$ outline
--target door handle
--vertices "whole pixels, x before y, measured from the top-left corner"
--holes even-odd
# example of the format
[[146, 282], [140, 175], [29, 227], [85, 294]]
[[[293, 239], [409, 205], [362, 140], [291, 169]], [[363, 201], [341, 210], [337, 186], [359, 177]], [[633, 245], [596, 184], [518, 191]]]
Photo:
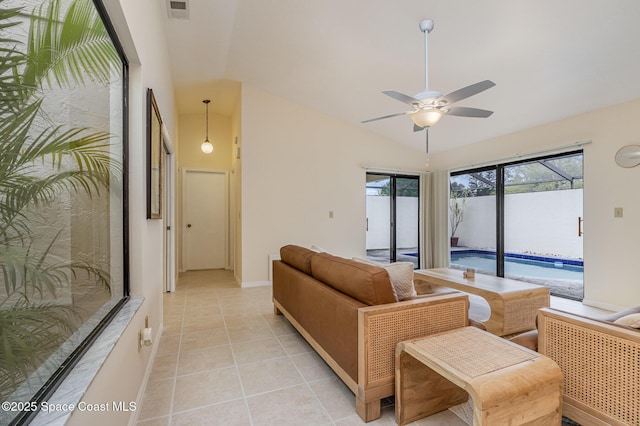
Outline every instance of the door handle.
[[582, 217], [578, 217], [578, 237], [581, 237], [584, 233], [582, 229], [582, 225], [583, 221]]
[[191, 228], [193, 226], [191, 224], [187, 224], [187, 228]]

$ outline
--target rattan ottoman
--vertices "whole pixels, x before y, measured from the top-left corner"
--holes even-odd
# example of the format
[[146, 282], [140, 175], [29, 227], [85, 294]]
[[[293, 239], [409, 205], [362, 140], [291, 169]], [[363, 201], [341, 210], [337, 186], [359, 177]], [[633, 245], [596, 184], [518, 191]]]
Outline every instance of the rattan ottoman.
[[501, 338], [473, 327], [464, 327], [416, 340], [398, 343], [396, 353], [396, 422], [401, 425], [406, 424], [464, 402], [471, 396], [473, 402], [473, 425], [561, 425], [562, 374], [558, 365], [549, 358], [509, 342]]

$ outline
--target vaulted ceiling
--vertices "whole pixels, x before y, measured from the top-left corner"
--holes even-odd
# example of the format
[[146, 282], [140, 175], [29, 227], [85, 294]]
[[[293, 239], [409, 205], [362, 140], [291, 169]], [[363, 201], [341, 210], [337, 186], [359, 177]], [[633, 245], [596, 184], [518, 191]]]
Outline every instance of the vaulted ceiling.
[[321, 112], [380, 134], [394, 141], [423, 149], [424, 133], [414, 133], [409, 117], [398, 117], [366, 124], [359, 123], [369, 118], [405, 111], [408, 106], [381, 94], [382, 90], [393, 89], [413, 96], [424, 90], [424, 38], [417, 25], [422, 19], [434, 19], [435, 28], [429, 37], [429, 89], [446, 93], [485, 79], [493, 80], [497, 86], [457, 104], [493, 110], [494, 114], [487, 119], [446, 116], [430, 130], [430, 147], [433, 152], [467, 144], [630, 100], [640, 98], [640, 2], [631, 0], [448, 0], [315, 0], [187, 0], [188, 19], [167, 18], [166, 23], [178, 109], [183, 114], [203, 112], [202, 99], [212, 98], [211, 111], [229, 115], [238, 95], [240, 83], [246, 83]]

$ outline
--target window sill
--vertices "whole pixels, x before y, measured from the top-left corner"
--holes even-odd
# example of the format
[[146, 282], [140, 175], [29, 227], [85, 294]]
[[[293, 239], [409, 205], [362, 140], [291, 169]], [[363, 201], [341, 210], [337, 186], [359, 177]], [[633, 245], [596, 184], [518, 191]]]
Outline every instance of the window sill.
[[[47, 403], [62, 407], [71, 405], [75, 406], [79, 403], [100, 369], [126, 329], [145, 298], [131, 298], [122, 307], [100, 335], [56, 390], [51, 397], [47, 399]], [[64, 425], [72, 413], [72, 410], [53, 410], [46, 412], [41, 410], [30, 424], [34, 426], [41, 425]]]

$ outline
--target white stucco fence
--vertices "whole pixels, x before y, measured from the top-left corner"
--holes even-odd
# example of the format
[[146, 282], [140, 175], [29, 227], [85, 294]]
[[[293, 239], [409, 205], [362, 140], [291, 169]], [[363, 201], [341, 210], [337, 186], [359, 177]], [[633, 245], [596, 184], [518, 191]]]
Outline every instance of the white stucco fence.
[[[368, 224], [368, 229], [366, 234], [367, 250], [378, 249], [388, 249], [390, 237], [390, 197], [386, 196], [366, 196], [366, 208]], [[419, 213], [417, 197], [396, 197], [397, 231], [396, 242], [397, 248], [414, 248], [418, 247], [418, 240], [419, 234], [418, 229]]]
[[[530, 253], [571, 258], [583, 258], [583, 238], [578, 236], [578, 217], [583, 217], [583, 189], [539, 192], [505, 195], [505, 251], [509, 252]], [[495, 196], [467, 197], [464, 208], [464, 220], [459, 226], [456, 234], [459, 238], [458, 245], [473, 248], [495, 248]], [[368, 221], [367, 242], [367, 250], [389, 248], [389, 197], [375, 196], [367, 196], [367, 217]], [[399, 230], [396, 243], [399, 248], [417, 247], [418, 235], [418, 199], [410, 197], [398, 197], [398, 216]]]

